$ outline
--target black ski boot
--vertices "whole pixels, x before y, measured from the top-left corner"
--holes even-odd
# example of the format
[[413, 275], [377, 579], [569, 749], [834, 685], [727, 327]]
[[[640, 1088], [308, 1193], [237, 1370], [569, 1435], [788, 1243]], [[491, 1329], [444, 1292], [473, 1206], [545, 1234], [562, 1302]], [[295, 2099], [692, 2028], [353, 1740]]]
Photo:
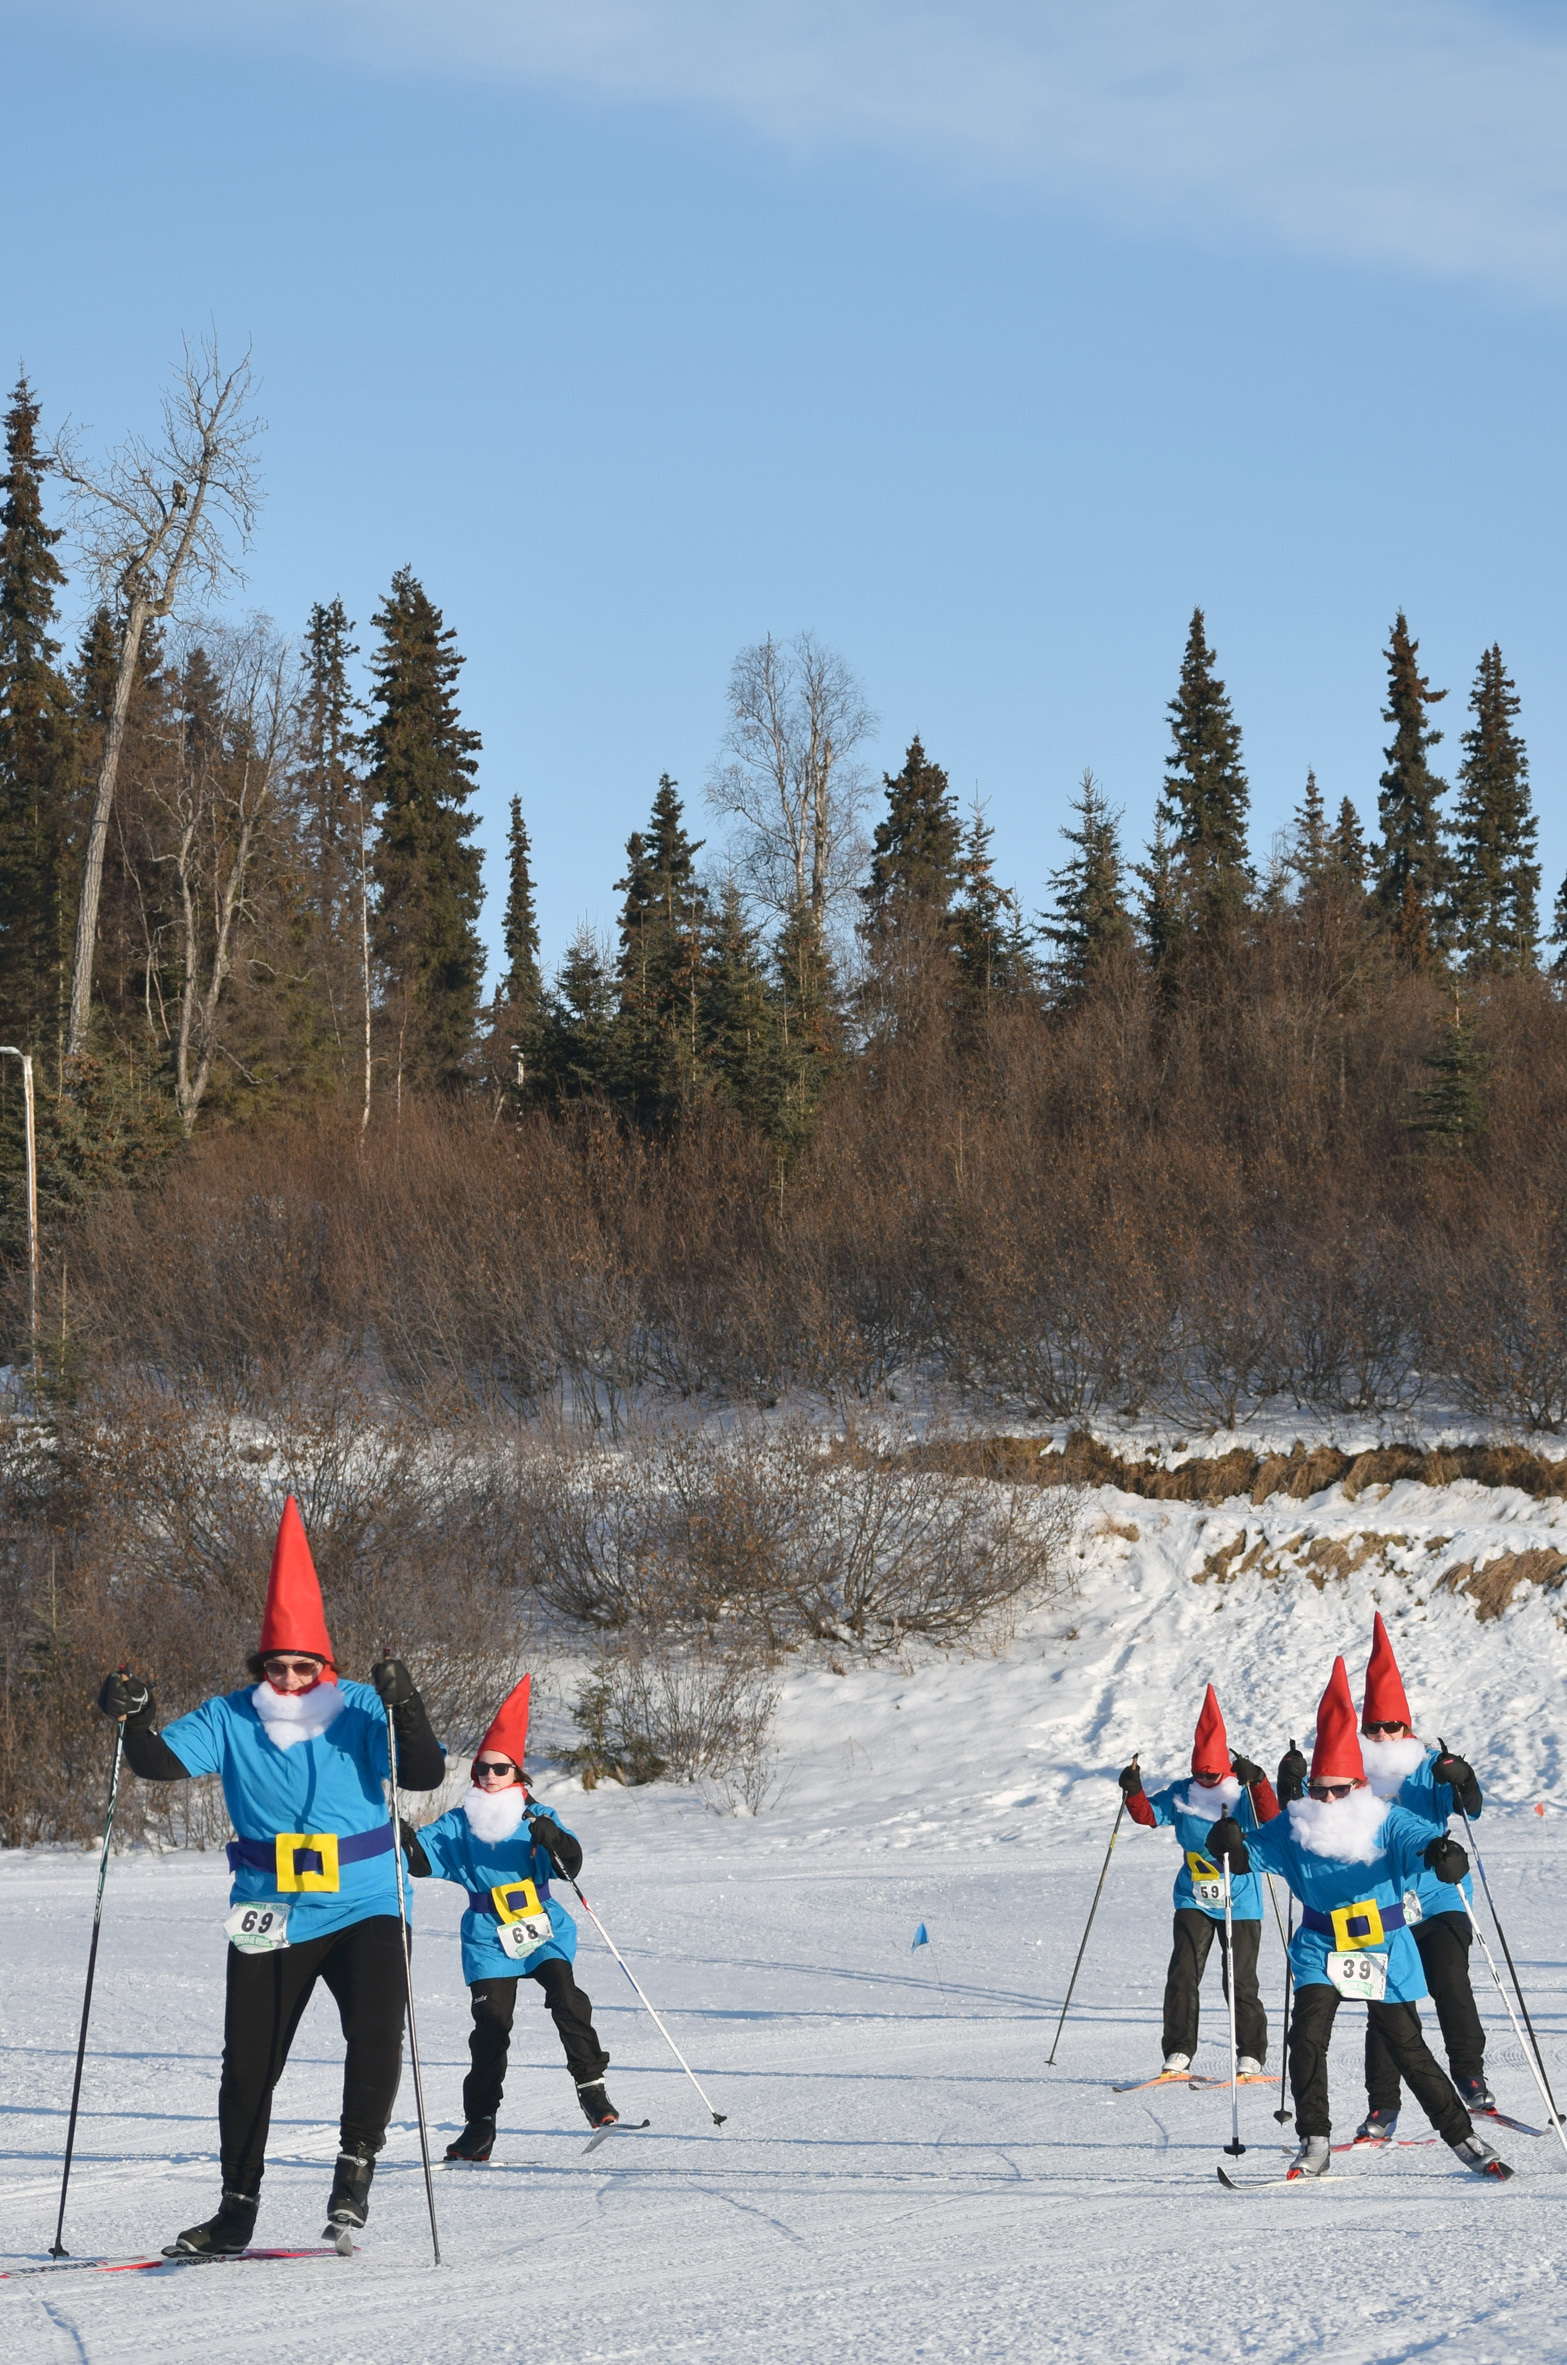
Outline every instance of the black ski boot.
[[251, 2240], [259, 2208], [259, 2195], [247, 2196], [224, 2188], [220, 2208], [213, 2217], [179, 2233], [174, 2242], [162, 2250], [165, 2257], [233, 2257], [243, 2254]]
[[1388, 2143], [1393, 2137], [1399, 2120], [1399, 2110], [1373, 2109], [1369, 2110], [1366, 2118], [1358, 2128], [1354, 2139], [1356, 2144], [1376, 2145]]
[[1457, 2092], [1469, 2111], [1494, 2112], [1497, 2106], [1495, 2097], [1483, 2073], [1478, 2077], [1455, 2080]]
[[1474, 2173], [1498, 2180], [1509, 2180], [1515, 2173], [1484, 2140], [1472, 2133], [1468, 2138], [1450, 2146], [1455, 2158]]
[[496, 2120], [492, 2117], [482, 2117], [469, 2120], [461, 2133], [446, 2149], [445, 2157], [448, 2161], [463, 2162], [485, 2162], [490, 2159], [496, 2135]]
[[351, 2253], [353, 2232], [362, 2229], [367, 2220], [369, 2191], [375, 2168], [374, 2154], [344, 2150], [338, 2155], [323, 2238], [334, 2242], [343, 2254]]
[[620, 2115], [608, 2098], [604, 2080], [602, 2078], [577, 2085], [578, 2100], [590, 2125], [596, 2129], [618, 2124]]

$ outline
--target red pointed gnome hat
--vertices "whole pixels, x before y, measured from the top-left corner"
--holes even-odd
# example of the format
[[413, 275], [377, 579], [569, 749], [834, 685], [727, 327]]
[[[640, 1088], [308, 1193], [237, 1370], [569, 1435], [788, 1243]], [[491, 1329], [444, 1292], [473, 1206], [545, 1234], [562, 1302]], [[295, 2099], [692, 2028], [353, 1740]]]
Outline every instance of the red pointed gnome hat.
[[525, 1674], [503, 1701], [475, 1755], [490, 1751], [506, 1757], [520, 1769], [523, 1761], [529, 1717], [531, 1674]]
[[326, 1663], [321, 1681], [337, 1682], [319, 1582], [297, 1502], [291, 1494], [286, 1501], [273, 1553], [258, 1655], [287, 1651], [321, 1657]]
[[1231, 1775], [1232, 1764], [1224, 1721], [1213, 1686], [1209, 1682], [1196, 1728], [1192, 1757], [1192, 1771], [1194, 1776], [1200, 1773], [1216, 1773], [1223, 1777]]
[[1356, 1718], [1344, 1660], [1339, 1655], [1319, 1705], [1310, 1780], [1365, 1782], [1366, 1777]]
[[1412, 1730], [1412, 1717], [1398, 1667], [1382, 1616], [1379, 1610], [1375, 1613], [1372, 1651], [1367, 1670], [1361, 1721], [1363, 1730], [1373, 1724], [1396, 1720]]

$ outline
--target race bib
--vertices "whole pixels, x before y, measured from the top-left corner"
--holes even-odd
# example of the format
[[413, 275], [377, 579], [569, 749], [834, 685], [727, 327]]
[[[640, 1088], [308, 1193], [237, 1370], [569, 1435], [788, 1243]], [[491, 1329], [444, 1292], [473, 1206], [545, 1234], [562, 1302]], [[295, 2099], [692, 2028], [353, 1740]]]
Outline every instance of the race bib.
[[1195, 1901], [1200, 1908], [1222, 1908], [1224, 1892], [1222, 1875], [1212, 1861], [1196, 1850], [1187, 1850], [1186, 1861]]
[[1347, 1998], [1366, 2002], [1385, 2000], [1388, 1971], [1388, 1957], [1379, 1953], [1358, 1950], [1349, 1952], [1330, 1951], [1326, 1959], [1327, 1974], [1331, 1983]]
[[286, 1902], [241, 1904], [231, 1910], [224, 1922], [225, 1931], [231, 1944], [241, 1953], [265, 1953], [289, 1946], [288, 1925], [291, 1908]]
[[494, 1887], [490, 1894], [498, 1917], [497, 1935], [503, 1951], [512, 1959], [523, 1960], [553, 1939], [553, 1928], [548, 1913], [533, 1882], [527, 1879]]
[[1414, 1927], [1423, 1920], [1423, 1907], [1416, 1891], [1410, 1889], [1403, 1894], [1402, 1903], [1406, 1927]]

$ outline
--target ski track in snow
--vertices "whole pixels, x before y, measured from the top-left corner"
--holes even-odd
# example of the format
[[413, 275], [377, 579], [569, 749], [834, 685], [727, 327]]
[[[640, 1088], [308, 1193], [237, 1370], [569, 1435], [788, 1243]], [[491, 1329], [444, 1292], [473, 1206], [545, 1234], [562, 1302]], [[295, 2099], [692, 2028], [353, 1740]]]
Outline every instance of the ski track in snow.
[[[592, 2155], [542, 2000], [523, 1990], [495, 2165], [436, 2177], [445, 2266], [434, 2272], [406, 2077], [357, 2259], [0, 2284], [0, 2348], [31, 2365], [257, 2360], [318, 2365], [636, 2365], [673, 2360], [1016, 2360], [1472, 2365], [1561, 2357], [1567, 2157], [1554, 2141], [1498, 2134], [1517, 2179], [1493, 2189], [1456, 2170], [1439, 2147], [1334, 2163], [1363, 2193], [1224, 2195], [1214, 2175], [1230, 2130], [1227, 2091], [1111, 2096], [1110, 2081], [1155, 2068], [1175, 1841], [1123, 1824], [1070, 2022], [1049, 2068], [1056, 2019], [1115, 1812], [1114, 1770], [1137, 1749], [1149, 1784], [1185, 1771], [1202, 1682], [1216, 1680], [1235, 1744], [1271, 1766], [1290, 1733], [1304, 1740], [1336, 1649], [1359, 1687], [1374, 1603], [1387, 1615], [1422, 1730], [1472, 1753], [1489, 1789], [1480, 1840], [1558, 2091], [1567, 2088], [1567, 1802], [1561, 1794], [1567, 1596], [1534, 1589], [1488, 1624], [1433, 1580], [1455, 1562], [1567, 1539], [1562, 1507], [1483, 1487], [1398, 1487], [1378, 1500], [1183, 1506], [1097, 1493], [1086, 1506], [1076, 1591], [1022, 1623], [1006, 1654], [791, 1673], [780, 1717], [782, 1798], [753, 1822], [717, 1816], [692, 1791], [544, 1789], [585, 1839], [587, 1890], [730, 2124], [715, 2130], [589, 1924], [579, 1954], [622, 2111], [655, 2124]], [[66, 2239], [75, 2253], [151, 2251], [213, 2205], [226, 1875], [217, 1854], [117, 1858], [112, 1867]], [[10, 2259], [42, 2258], [52, 2233], [96, 1864], [89, 1856], [41, 1851], [0, 1857], [0, 2189]], [[277, 2098], [258, 2241], [317, 2240], [334, 2152], [342, 2048], [329, 1998], [317, 1995]], [[415, 1983], [436, 2152], [459, 2124], [468, 2017], [456, 1950], [457, 1891], [418, 1885]], [[1251, 1544], [1373, 1532], [1405, 1539], [1344, 1582], [1291, 1575], [1193, 1583], [1194, 1570], [1244, 1529]], [[1482, 1965], [1476, 1974], [1501, 2107], [1538, 2125], [1543, 2108]], [[1332, 2058], [1336, 2129], [1361, 2116], [1360, 2014], [1344, 2008]], [[1280, 2161], [1274, 2087], [1242, 2093], [1243, 2175]], [[1210, 1971], [1199, 2069], [1222, 2069], [1223, 2004]], [[1276, 2042], [1283, 1962], [1269, 1921], [1261, 1975]]]

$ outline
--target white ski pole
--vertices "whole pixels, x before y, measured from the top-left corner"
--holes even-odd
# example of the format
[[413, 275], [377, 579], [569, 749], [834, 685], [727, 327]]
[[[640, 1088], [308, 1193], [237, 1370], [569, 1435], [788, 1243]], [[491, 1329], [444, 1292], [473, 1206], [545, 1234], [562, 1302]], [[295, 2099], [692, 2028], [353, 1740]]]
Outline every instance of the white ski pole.
[[723, 2126], [728, 2115], [717, 2112], [660, 2017], [639, 1985], [629, 1967], [575, 1879], [568, 1876], [573, 1890], [643, 2005], [647, 2010], [707, 2109], [715, 2126]]
[[89, 2020], [101, 1924], [106, 1873], [124, 1751], [125, 1719], [117, 1719], [111, 1780], [103, 1834], [77, 2052], [67, 2131], [56, 2233], [49, 2254], [53, 2259], [69, 2256], [63, 2245], [63, 2226], [77, 2124]]
[[1225, 1986], [1227, 1994], [1232, 2112], [1232, 2141], [1223, 2148], [1229, 2156], [1240, 2157], [1247, 2148], [1240, 2140], [1238, 2118], [1238, 2058], [1236, 2024], [1236, 1985], [1233, 1935], [1232, 1886], [1230, 1864], [1227, 1855], [1222, 1861], [1225, 1920]]
[[[1483, 1937], [1481, 1941], [1519, 2041], [1528, 2056], [1553, 2125], [1567, 2150], [1567, 2136], [1544, 2070], [1543, 2059], [1505, 1933], [1500, 1921], [1483, 1862], [1468, 1813], [1455, 1789], [1453, 1796], [1464, 1824], [1466, 1835], [1513, 1982], [1529, 2041], [1525, 2042]], [[1475, 1935], [1481, 1934], [1469, 1898], [1465, 1894], [1465, 1903]], [[1439, 1746], [1445, 1752], [1448, 1745], [1439, 1737]]]
[[1528, 2061], [1545, 2103], [1550, 2122], [1567, 2151], [1567, 2136], [1532, 2046], [1527, 2043], [1495, 1960], [1474, 1913], [1472, 1903], [1459, 1884], [1459, 1893], [1463, 1898], [1473, 1934], [1481, 1946], [1494, 1982], [1506, 2009], [1516, 2037]]
[[[1286, 1974], [1283, 2031], [1280, 2042], [1280, 2067], [1281, 2107], [1274, 2112], [1275, 2119], [1282, 2125], [1288, 2122], [1293, 2114], [1282, 2106], [1287, 2073], [1287, 2044], [1292, 1972], [1290, 1948], [1293, 1931], [1294, 1897], [1290, 1895], [1290, 1929], [1287, 1934], [1279, 1911], [1272, 1872], [1265, 1872], [1264, 1877], [1285, 1956]], [[1251, 1829], [1260, 1830], [1254, 1802], [1248, 1789], [1244, 1793], [1250, 1812]]]
[[405, 1980], [405, 1997], [420, 2144], [435, 2266], [442, 2264], [435, 2204], [413, 1995], [397, 1769], [396, 1739], [392, 1704], [385, 1704], [390, 1772], [390, 1813]]

